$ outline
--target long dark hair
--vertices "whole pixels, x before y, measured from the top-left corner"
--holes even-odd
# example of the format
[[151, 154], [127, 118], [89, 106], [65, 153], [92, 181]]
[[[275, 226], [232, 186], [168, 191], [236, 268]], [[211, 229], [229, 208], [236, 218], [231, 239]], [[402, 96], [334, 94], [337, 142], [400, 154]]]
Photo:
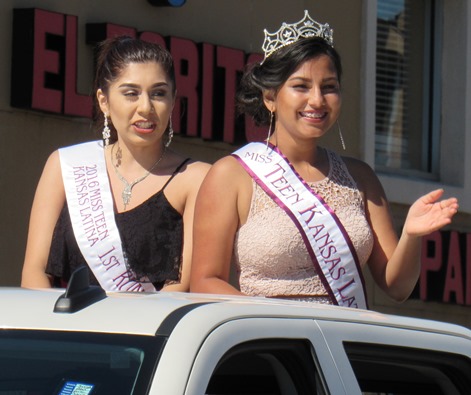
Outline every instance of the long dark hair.
[[[170, 53], [160, 45], [127, 36], [119, 36], [104, 40], [98, 44], [97, 48], [96, 67], [96, 71], [94, 83], [94, 121], [97, 130], [103, 130], [104, 116], [101, 110], [96, 96], [96, 92], [101, 89], [105, 95], [108, 93], [109, 87], [120, 75], [127, 66], [131, 63], [140, 63], [155, 62], [161, 65], [172, 85], [172, 92], [175, 96], [176, 89], [174, 64]], [[110, 142], [114, 142], [118, 139], [116, 130], [112, 124], [109, 125], [111, 133]]]
[[340, 82], [342, 71], [341, 60], [337, 51], [322, 38], [314, 37], [303, 39], [280, 49], [274, 53], [261, 64], [257, 63], [252, 64], [247, 67], [242, 77], [236, 97], [238, 113], [247, 114], [253, 117], [256, 125], [261, 126], [268, 126], [270, 121], [270, 113], [266, 107], [263, 100], [263, 91], [268, 90], [278, 91], [287, 80], [298, 68], [302, 64], [306, 61], [316, 58], [322, 55], [326, 55], [331, 59], [336, 71], [339, 82]]

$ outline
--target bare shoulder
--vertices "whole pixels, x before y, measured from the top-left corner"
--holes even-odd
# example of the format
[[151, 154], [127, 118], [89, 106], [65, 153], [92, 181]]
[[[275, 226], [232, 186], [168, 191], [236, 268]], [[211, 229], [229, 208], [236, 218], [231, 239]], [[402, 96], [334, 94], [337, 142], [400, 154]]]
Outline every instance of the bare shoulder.
[[[183, 207], [187, 199], [191, 199], [195, 197], [207, 173], [211, 166], [207, 163], [190, 159], [188, 157], [172, 151], [169, 159], [167, 171], [167, 176], [171, 176], [172, 173], [176, 175], [166, 189], [167, 198], [171, 200], [174, 207]], [[176, 174], [174, 172], [178, 170]]]
[[370, 165], [363, 161], [359, 159], [353, 157], [345, 156], [341, 156], [342, 159], [350, 172], [360, 172], [360, 174], [366, 172], [373, 172], [373, 170]]
[[212, 171], [216, 172], [220, 172], [224, 173], [227, 172], [244, 174], [246, 172], [245, 171], [236, 158], [232, 155], [227, 155], [215, 162], [212, 168]]
[[342, 156], [342, 160], [343, 160], [349, 172], [354, 179], [357, 183], [362, 184], [370, 182], [377, 180], [376, 174], [370, 165], [363, 161], [359, 159], [351, 157]]
[[199, 191], [197, 205], [206, 218], [212, 217], [215, 221], [228, 220], [233, 224], [242, 224], [246, 222], [251, 203], [253, 188], [253, 182], [251, 177], [239, 162], [234, 156], [229, 155], [222, 158], [215, 162], [209, 171], [203, 182]]
[[201, 161], [190, 160], [187, 164], [185, 169], [184, 171], [188, 177], [195, 177], [199, 179], [203, 179], [206, 175], [211, 167], [211, 164]]
[[[41, 178], [51, 179], [55, 183], [57, 183], [57, 177], [62, 177], [61, 165], [60, 160], [59, 151], [57, 150], [50, 154], [45, 164]], [[61, 185], [63, 183], [58, 183]]]
[[231, 178], [246, 174], [246, 172], [234, 157], [230, 155], [218, 159], [214, 164], [211, 164], [201, 161], [190, 160], [180, 171], [183, 177], [188, 179], [225, 178], [229, 175]]
[[250, 176], [248, 174], [236, 158], [232, 155], [228, 155], [220, 159], [214, 163], [210, 170], [208, 174], [207, 179], [216, 181], [223, 184], [227, 184], [236, 185], [241, 182], [245, 180], [250, 180]]
[[[182, 168], [180, 169], [174, 182], [178, 185], [180, 189], [186, 190], [190, 192], [198, 190], [205, 177], [209, 170], [211, 166], [210, 164], [205, 162], [191, 160], [186, 162]], [[178, 168], [185, 159], [181, 159], [175, 164], [174, 168]]]
[[65, 191], [62, 179], [62, 173], [59, 154], [59, 151], [54, 151], [48, 158], [45, 165], [37, 186], [33, 205], [36, 207], [41, 207], [40, 211], [44, 213], [51, 208], [58, 210], [63, 206], [65, 199]]
[[215, 199], [219, 199], [220, 204], [227, 204], [231, 205], [235, 203], [238, 207], [240, 219], [244, 222], [244, 218], [246, 218], [250, 204], [253, 189], [251, 177], [239, 162], [234, 156], [225, 156], [216, 162], [209, 171], [202, 185], [202, 195], [207, 197], [210, 200]]
[[211, 166], [210, 164], [202, 161], [198, 161], [180, 153], [173, 151], [168, 151], [167, 156], [168, 161], [166, 167], [165, 172], [169, 175], [173, 173], [178, 170], [177, 178], [183, 179], [185, 180], [193, 178], [198, 179], [203, 178], [206, 174]]
[[60, 159], [59, 152], [58, 150], [54, 150], [49, 156], [47, 160], [46, 165], [45, 167], [60, 168]]
[[349, 172], [355, 181], [360, 191], [362, 191], [368, 199], [375, 199], [384, 196], [383, 188], [378, 177], [373, 169], [370, 165], [363, 161], [355, 158], [349, 157], [341, 157], [346, 165]]

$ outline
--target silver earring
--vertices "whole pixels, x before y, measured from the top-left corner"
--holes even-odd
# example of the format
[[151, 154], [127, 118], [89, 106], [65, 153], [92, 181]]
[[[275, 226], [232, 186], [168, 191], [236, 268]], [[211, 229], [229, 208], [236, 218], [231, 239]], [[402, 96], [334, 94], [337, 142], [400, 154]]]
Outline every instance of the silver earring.
[[272, 133], [272, 127], [273, 123], [274, 113], [273, 111], [270, 111], [270, 121], [269, 125], [267, 138], [266, 141], [266, 148], [268, 148], [269, 140]]
[[164, 145], [165, 145], [166, 148], [170, 145], [173, 138], [174, 133], [172, 124], [172, 120], [170, 116], [169, 121], [168, 132], [168, 136], [167, 140]]
[[104, 125], [102, 133], [102, 135], [104, 142], [105, 147], [107, 147], [109, 144], [109, 140], [111, 133], [110, 134], [110, 129], [108, 125], [108, 117], [106, 113], [104, 115]]
[[337, 120], [337, 125], [339, 133], [339, 135], [341, 143], [343, 150], [346, 150], [346, 148], [342, 133], [339, 122]]

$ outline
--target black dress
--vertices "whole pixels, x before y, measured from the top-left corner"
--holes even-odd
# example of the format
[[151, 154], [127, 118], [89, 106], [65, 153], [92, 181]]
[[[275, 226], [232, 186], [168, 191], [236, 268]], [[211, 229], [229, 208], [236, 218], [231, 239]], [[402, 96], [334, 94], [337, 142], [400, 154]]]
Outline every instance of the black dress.
[[[128, 268], [139, 278], [147, 277], [158, 291], [167, 283], [179, 282], [182, 258], [183, 242], [183, 217], [168, 201], [164, 193], [166, 187], [189, 159], [185, 159], [177, 168], [162, 189], [137, 207], [121, 213], [115, 213], [115, 221], [121, 237], [123, 251]], [[74, 235], [68, 208], [66, 203], [61, 212], [53, 233], [52, 241], [46, 269], [46, 273], [53, 276], [55, 286], [64, 287], [74, 270], [87, 263], [82, 255]], [[89, 269], [91, 284], [98, 284], [93, 272]]]

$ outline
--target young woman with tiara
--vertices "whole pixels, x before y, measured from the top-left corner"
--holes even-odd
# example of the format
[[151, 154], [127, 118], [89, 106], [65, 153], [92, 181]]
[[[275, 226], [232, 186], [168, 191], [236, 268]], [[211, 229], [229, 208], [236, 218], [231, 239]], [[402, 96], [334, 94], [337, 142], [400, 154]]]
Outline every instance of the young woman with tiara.
[[[268, 126], [269, 136], [266, 142], [249, 144], [215, 163], [202, 184], [196, 203], [191, 291], [224, 294], [237, 294], [301, 300], [353, 307], [368, 308], [362, 272], [368, 266], [376, 283], [394, 300], [403, 301], [411, 294], [419, 275], [421, 236], [432, 232], [450, 223], [458, 208], [456, 198], [442, 199], [443, 189], [435, 190], [421, 197], [410, 208], [399, 239], [396, 235], [384, 191], [376, 175], [367, 164], [359, 160], [342, 156], [321, 146], [319, 140], [336, 124], [341, 108], [341, 60], [333, 45], [332, 29], [313, 20], [306, 11], [303, 19], [294, 24], [283, 24], [279, 31], [271, 34], [265, 31], [264, 59], [261, 63], [250, 65], [243, 76], [238, 96], [238, 104], [241, 112], [252, 116], [257, 124]], [[236, 269], [238, 285], [230, 281], [231, 262]]]

